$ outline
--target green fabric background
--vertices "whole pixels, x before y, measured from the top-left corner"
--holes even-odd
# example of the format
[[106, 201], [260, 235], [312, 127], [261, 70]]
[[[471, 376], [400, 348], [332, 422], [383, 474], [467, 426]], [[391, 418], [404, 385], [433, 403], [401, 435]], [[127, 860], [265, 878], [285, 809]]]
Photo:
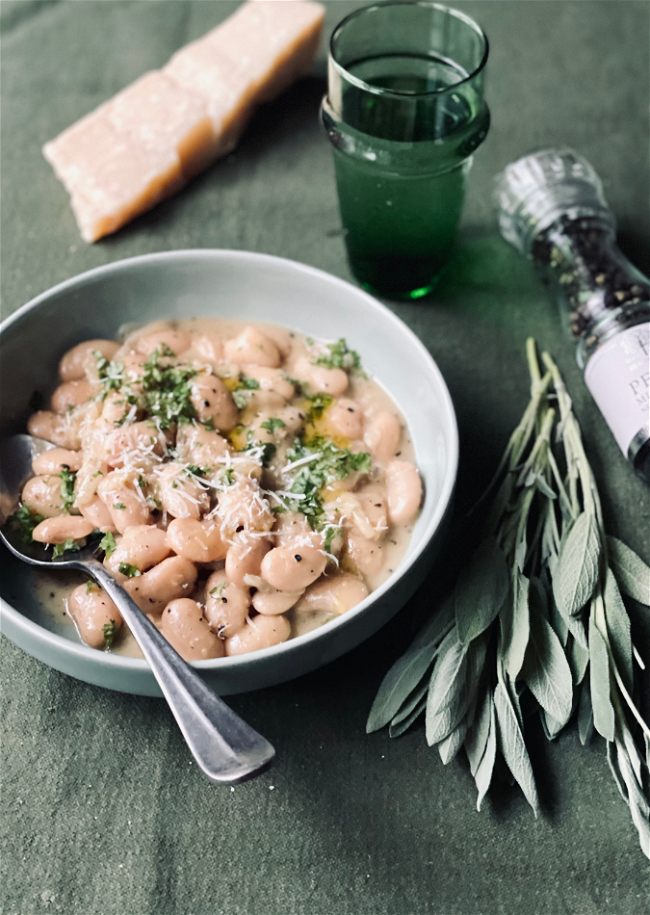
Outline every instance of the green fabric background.
[[[464, 760], [443, 767], [436, 752], [426, 749], [422, 725], [395, 742], [383, 733], [365, 737], [364, 724], [378, 682], [436, 596], [449, 584], [477, 535], [465, 512], [487, 481], [528, 397], [523, 342], [530, 333], [554, 353], [568, 382], [601, 491], [609, 529], [650, 559], [649, 490], [630, 471], [587, 393], [554, 307], [527, 263], [497, 237], [490, 207], [490, 178], [511, 159], [540, 144], [568, 143], [585, 154], [605, 179], [625, 251], [649, 273], [649, 4], [632, 0], [480, 0], [455, 4], [481, 21], [492, 43], [486, 94], [494, 115], [490, 136], [476, 156], [457, 256], [431, 303], [387, 304], [423, 338], [447, 379], [457, 410], [462, 443], [455, 523], [443, 556], [416, 597], [379, 635], [336, 663], [290, 684], [229, 700], [233, 707], [272, 741], [279, 754], [272, 772], [235, 790], [211, 786], [197, 773], [164, 702], [103, 691], [56, 673], [0, 639], [3, 722], [0, 874], [3, 915], [209, 915], [541, 915], [649, 912], [648, 868], [628, 813], [609, 773], [601, 739], [582, 750], [573, 726], [552, 746], [533, 728], [530, 735], [544, 811], [536, 821], [518, 790], [496, 787], [481, 813], [476, 813], [473, 781]], [[39, 153], [43, 142], [231, 12], [236, 2], [29, 0], [2, 3], [2, 291], [5, 316], [44, 289], [83, 270], [139, 253], [190, 247], [239, 248], [286, 256], [348, 278], [329, 151], [316, 117], [326, 72], [322, 54], [313, 75], [257, 115], [238, 150], [171, 201], [92, 248], [80, 241], [64, 191]], [[329, 1], [327, 30], [358, 4]], [[647, 655], [650, 635], [647, 619], [634, 630]]]

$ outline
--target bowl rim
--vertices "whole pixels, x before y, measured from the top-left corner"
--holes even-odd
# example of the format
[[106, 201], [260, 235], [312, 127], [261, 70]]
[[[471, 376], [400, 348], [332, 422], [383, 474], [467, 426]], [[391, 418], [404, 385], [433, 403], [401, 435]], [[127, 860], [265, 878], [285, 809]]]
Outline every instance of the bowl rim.
[[[445, 469], [437, 503], [427, 526], [410, 556], [399, 565], [388, 579], [353, 609], [324, 625], [284, 643], [243, 655], [190, 662], [197, 670], [227, 672], [242, 668], [254, 662], [281, 656], [318, 639], [323, 634], [343, 629], [399, 582], [421, 557], [439, 527], [450, 504], [457, 476], [459, 443], [458, 426], [451, 396], [441, 372], [428, 350], [414, 332], [392, 311], [364, 290], [326, 271], [280, 256], [234, 249], [213, 249], [205, 248], [156, 252], [125, 258], [90, 269], [61, 282], [39, 294], [7, 317], [0, 325], [0, 338], [13, 325], [53, 297], [100, 280], [106, 275], [128, 270], [134, 266], [186, 259], [252, 261], [292, 270], [355, 292], [374, 310], [393, 323], [397, 331], [406, 335], [425, 360], [438, 385], [443, 409], [451, 432]], [[4, 614], [12, 620], [13, 625], [45, 647], [105, 666], [136, 672], [144, 672], [150, 670], [146, 660], [99, 651], [50, 631], [27, 617], [4, 599], [0, 599], [0, 623]]]

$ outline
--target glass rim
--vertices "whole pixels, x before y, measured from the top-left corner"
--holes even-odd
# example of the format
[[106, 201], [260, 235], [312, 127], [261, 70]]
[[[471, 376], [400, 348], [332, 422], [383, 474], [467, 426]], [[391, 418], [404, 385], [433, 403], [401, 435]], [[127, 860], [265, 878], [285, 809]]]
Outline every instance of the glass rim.
[[[329, 59], [339, 74], [356, 87], [375, 95], [396, 97], [402, 99], [414, 99], [440, 95], [454, 90], [473, 79], [485, 68], [489, 54], [489, 43], [486, 33], [476, 21], [461, 11], [431, 0], [384, 0], [353, 11], [341, 20], [334, 29], [329, 42]], [[442, 89], [427, 90], [415, 92], [408, 92], [375, 86], [353, 75], [337, 60], [334, 49], [335, 41], [349, 22], [369, 12], [388, 7], [406, 7], [408, 6], [418, 6], [441, 11], [461, 20], [474, 31], [483, 42], [483, 53], [479, 64], [464, 78]]]

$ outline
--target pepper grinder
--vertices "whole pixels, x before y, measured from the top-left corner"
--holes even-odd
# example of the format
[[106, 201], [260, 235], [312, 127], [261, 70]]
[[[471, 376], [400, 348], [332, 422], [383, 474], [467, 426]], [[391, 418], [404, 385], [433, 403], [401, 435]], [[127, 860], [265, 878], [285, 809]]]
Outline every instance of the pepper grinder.
[[624, 455], [643, 479], [650, 484], [650, 281], [617, 248], [615, 219], [605, 200], [602, 182], [590, 163], [571, 149], [546, 149], [525, 156], [507, 166], [495, 180], [494, 201], [502, 236], [520, 252], [531, 259], [552, 288], [564, 314], [564, 322], [577, 345], [577, 360], [584, 373], [585, 381]]

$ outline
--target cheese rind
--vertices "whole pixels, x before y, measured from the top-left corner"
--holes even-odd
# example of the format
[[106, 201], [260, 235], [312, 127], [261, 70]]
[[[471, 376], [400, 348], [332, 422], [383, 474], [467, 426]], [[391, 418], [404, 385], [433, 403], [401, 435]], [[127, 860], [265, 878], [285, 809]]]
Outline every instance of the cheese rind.
[[236, 145], [256, 106], [277, 96], [309, 69], [318, 44], [324, 18], [324, 7], [310, 0], [250, 0], [211, 32], [177, 52], [163, 70], [148, 73], [44, 146], [43, 153], [71, 196], [71, 204], [83, 238], [91, 242], [111, 233], [180, 189], [190, 179]]

